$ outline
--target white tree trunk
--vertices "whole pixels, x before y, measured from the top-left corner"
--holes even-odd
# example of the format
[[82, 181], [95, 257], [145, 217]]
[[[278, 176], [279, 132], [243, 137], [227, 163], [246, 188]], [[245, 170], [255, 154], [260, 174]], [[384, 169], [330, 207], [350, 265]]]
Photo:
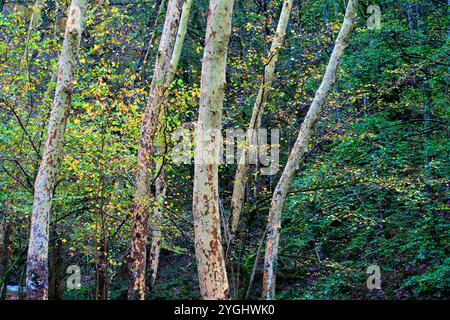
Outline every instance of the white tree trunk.
[[48, 263], [49, 217], [56, 178], [63, 153], [64, 138], [67, 119], [73, 91], [73, 84], [78, 51], [80, 42], [86, 5], [86, 0], [72, 0], [69, 10], [68, 15], [62, 51], [58, 63], [58, 69], [57, 82], [54, 100], [49, 122], [44, 151], [35, 183], [33, 209], [31, 221], [31, 229], [29, 241], [27, 263], [27, 278], [26, 283], [28, 299], [48, 299]]
[[[151, 279], [151, 286], [154, 286], [156, 279], [159, 261], [160, 248], [162, 236], [161, 224], [163, 220], [162, 215], [162, 207], [156, 207], [153, 212], [154, 213], [152, 226], [152, 242], [150, 252], [150, 256], [148, 260], [150, 264], [148, 268], [149, 275]], [[169, 73], [167, 79], [168, 86], [172, 81], [175, 75], [187, 30], [187, 26], [192, 0], [186, 0], [183, 5], [181, 16], [173, 52], [170, 63]], [[155, 184], [155, 201], [158, 203], [163, 204], [166, 192], [164, 168], [161, 168], [160, 176], [157, 177]], [[165, 146], [159, 146], [161, 151], [165, 149]], [[162, 131], [160, 134], [164, 134]]]
[[148, 200], [151, 198], [152, 173], [154, 150], [153, 143], [158, 127], [160, 111], [168, 84], [168, 80], [171, 57], [174, 50], [182, 4], [182, 0], [169, 0], [168, 2], [164, 26], [159, 45], [152, 82], [147, 105], [145, 110], [144, 117], [141, 127], [141, 133], [139, 143], [134, 212], [134, 216], [132, 230], [131, 251], [130, 255], [131, 259], [130, 267], [131, 271], [131, 280], [128, 292], [128, 300], [145, 299], [146, 248], [147, 241], [149, 210]]
[[233, 240], [235, 234], [237, 229], [244, 201], [248, 167], [249, 143], [255, 140], [255, 135], [260, 126], [261, 118], [268, 95], [274, 76], [274, 71], [278, 56], [279, 51], [282, 47], [292, 7], [293, 0], [284, 0], [278, 23], [276, 32], [273, 39], [267, 60], [268, 61], [265, 67], [264, 78], [260, 85], [258, 94], [254, 105], [250, 122], [248, 129], [249, 129], [244, 147], [238, 165], [234, 181], [233, 192], [231, 202], [230, 231], [230, 240]]
[[229, 288], [221, 239], [221, 235], [218, 190], [218, 150], [220, 150], [222, 141], [220, 135], [223, 101], [226, 84], [225, 74], [228, 44], [231, 31], [231, 21], [233, 5], [233, 0], [210, 0], [202, 66], [199, 116], [196, 136], [193, 205], [196, 256], [201, 295], [205, 299], [229, 299]]
[[164, 169], [162, 169], [155, 183], [155, 201], [157, 204], [154, 208], [153, 212], [151, 248], [150, 247], [149, 260], [148, 258], [150, 264], [148, 270], [148, 275], [150, 279], [152, 288], [155, 285], [158, 268], [162, 237], [162, 226], [163, 216], [162, 212], [163, 212], [164, 201], [166, 193], [165, 176]]
[[324, 76], [321, 84], [315, 95], [314, 99], [302, 124], [297, 139], [291, 152], [282, 175], [274, 191], [269, 212], [267, 239], [265, 254], [264, 268], [263, 295], [264, 299], [273, 299], [275, 294], [275, 274], [279, 240], [281, 225], [281, 215], [284, 201], [296, 171], [303, 157], [307, 150], [307, 146], [315, 125], [333, 84], [334, 84], [341, 59], [348, 44], [351, 30], [356, 20], [358, 0], [349, 0], [343, 24], [341, 28], [338, 36]]
[[172, 55], [170, 62], [170, 66], [168, 78], [168, 83], [172, 82], [176, 72], [181, 54], [184, 42], [185, 37], [187, 32], [187, 28], [189, 17], [190, 11], [192, 4], [192, 0], [185, 0], [182, 9], [180, 21], [178, 29], [175, 43]]

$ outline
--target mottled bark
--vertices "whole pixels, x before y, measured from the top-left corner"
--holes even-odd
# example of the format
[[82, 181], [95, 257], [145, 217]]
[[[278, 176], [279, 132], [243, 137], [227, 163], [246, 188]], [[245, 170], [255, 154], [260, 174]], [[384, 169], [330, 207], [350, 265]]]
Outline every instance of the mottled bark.
[[[152, 241], [148, 261], [147, 273], [150, 280], [150, 286], [153, 286], [156, 280], [159, 259], [160, 247], [162, 235], [161, 227], [162, 219], [162, 208], [157, 206], [156, 206], [153, 212], [154, 213], [152, 227]], [[187, 31], [187, 27], [192, 0], [186, 0], [183, 5], [181, 16], [176, 39], [170, 63], [167, 79], [167, 84], [170, 84], [174, 78], [179, 61], [185, 37]], [[164, 201], [166, 192], [164, 168], [163, 167], [155, 183], [155, 200], [158, 204], [162, 205]], [[163, 144], [160, 148], [161, 152], [166, 148]]]
[[168, 83], [167, 80], [171, 57], [175, 44], [182, 4], [182, 0], [169, 0], [168, 3], [164, 26], [159, 45], [151, 87], [143, 121], [141, 127], [141, 133], [139, 143], [135, 198], [130, 259], [131, 279], [128, 294], [128, 299], [133, 300], [139, 299], [142, 300], [145, 296], [145, 285], [147, 230], [148, 219], [149, 215], [149, 201], [151, 196], [152, 172], [154, 149], [153, 144], [155, 135], [157, 131], [160, 111]]
[[86, 5], [86, 0], [72, 0], [68, 15], [62, 51], [58, 64], [58, 74], [55, 95], [49, 122], [45, 146], [38, 173], [35, 182], [35, 187], [27, 261], [27, 278], [26, 283], [28, 299], [48, 299], [48, 261], [49, 217], [56, 178], [63, 153], [64, 138], [69, 106], [71, 102], [77, 54], [79, 48]]
[[267, 239], [265, 254], [264, 268], [263, 295], [264, 299], [273, 299], [275, 295], [275, 277], [276, 265], [281, 224], [281, 215], [284, 201], [296, 171], [302, 159], [306, 152], [309, 141], [316, 123], [333, 84], [335, 82], [339, 65], [344, 52], [348, 45], [350, 33], [356, 19], [358, 0], [349, 0], [344, 20], [338, 36], [321, 84], [315, 95], [314, 99], [302, 124], [297, 139], [291, 152], [281, 177], [274, 191], [269, 212]]
[[158, 269], [159, 259], [161, 246], [162, 236], [162, 226], [163, 216], [162, 214], [165, 196], [166, 192], [165, 177], [164, 169], [162, 169], [155, 183], [155, 200], [156, 204], [153, 211], [152, 224], [152, 239], [148, 262], [149, 262], [148, 271], [148, 276], [150, 283], [151, 287], [153, 287], [155, 283]]
[[170, 62], [169, 72], [167, 82], [170, 83], [174, 78], [181, 54], [186, 34], [190, 11], [192, 4], [192, 0], [185, 0], [183, 6], [178, 29], [175, 43], [172, 55]]
[[229, 288], [221, 239], [220, 217], [218, 191], [218, 151], [221, 147], [221, 141], [220, 134], [224, 92], [226, 85], [225, 73], [228, 44], [231, 31], [231, 20], [233, 5], [233, 0], [211, 0], [209, 8], [204, 51], [202, 66], [199, 115], [196, 137], [193, 206], [195, 241], [195, 247], [201, 295], [205, 299], [229, 299]]
[[233, 192], [231, 202], [230, 231], [230, 240], [233, 240], [235, 234], [237, 229], [244, 201], [248, 167], [249, 147], [250, 142], [255, 141], [255, 135], [260, 125], [262, 112], [266, 103], [268, 95], [274, 76], [274, 71], [278, 56], [279, 51], [282, 47], [287, 27], [292, 6], [294, 0], [284, 0], [277, 27], [267, 59], [267, 63], [265, 67], [264, 77], [260, 85], [259, 90], [253, 109], [245, 144], [238, 164], [233, 187]]

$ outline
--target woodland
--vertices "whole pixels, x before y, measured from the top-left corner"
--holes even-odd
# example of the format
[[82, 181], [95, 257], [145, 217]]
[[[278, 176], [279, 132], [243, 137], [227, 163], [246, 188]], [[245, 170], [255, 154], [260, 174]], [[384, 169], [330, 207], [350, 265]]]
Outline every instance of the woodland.
[[450, 0], [0, 0], [0, 300], [156, 300], [160, 299], [251, 300], [343, 300], [450, 299], [450, 103]]

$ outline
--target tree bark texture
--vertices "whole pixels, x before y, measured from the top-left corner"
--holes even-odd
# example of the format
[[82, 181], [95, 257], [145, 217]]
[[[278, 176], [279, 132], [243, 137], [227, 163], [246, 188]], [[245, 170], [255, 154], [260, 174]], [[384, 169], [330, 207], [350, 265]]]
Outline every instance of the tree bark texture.
[[267, 237], [264, 266], [263, 291], [263, 298], [272, 300], [275, 296], [275, 275], [281, 224], [281, 214], [285, 198], [295, 174], [301, 161], [307, 150], [308, 143], [325, 102], [336, 79], [338, 69], [344, 52], [348, 45], [350, 33], [356, 20], [358, 0], [350, 0], [348, 3], [343, 23], [338, 36], [321, 84], [305, 117], [301, 126], [297, 139], [291, 152], [281, 177], [274, 191], [269, 212]]
[[263, 111], [274, 76], [275, 65], [278, 59], [278, 54], [283, 44], [286, 31], [293, 2], [293, 0], [284, 0], [278, 23], [276, 32], [273, 39], [265, 67], [263, 82], [260, 84], [259, 91], [253, 109], [245, 144], [238, 164], [234, 181], [231, 203], [230, 230], [231, 241], [233, 239], [237, 229], [245, 197], [245, 187], [247, 179], [249, 152], [249, 144], [255, 140], [255, 135], [260, 125], [261, 119], [261, 115]]
[[225, 71], [226, 65], [228, 44], [231, 31], [231, 21], [233, 6], [233, 0], [211, 0], [209, 8], [202, 66], [200, 96], [200, 105], [196, 136], [194, 180], [193, 207], [196, 258], [201, 294], [204, 299], [229, 299], [229, 288], [221, 239], [218, 187], [218, 155], [222, 140], [220, 136], [224, 92], [226, 85]]
[[62, 50], [58, 64], [58, 74], [55, 95], [49, 122], [44, 150], [34, 187], [34, 195], [28, 251], [26, 289], [27, 287], [27, 298], [31, 300], [48, 299], [48, 252], [49, 230], [49, 218], [56, 179], [63, 154], [64, 136], [73, 90], [73, 86], [78, 49], [79, 49], [86, 5], [86, 0], [72, 0], [69, 10]]
[[130, 259], [131, 279], [128, 294], [128, 300], [143, 300], [145, 295], [146, 251], [148, 227], [147, 229], [149, 214], [149, 201], [151, 197], [152, 178], [152, 173], [154, 150], [153, 142], [158, 128], [159, 116], [166, 89], [168, 85], [167, 81], [172, 53], [174, 49], [179, 22], [182, 4], [182, 0], [169, 0], [168, 2], [164, 26], [159, 45], [151, 87], [141, 127], [141, 133], [139, 142], [138, 159], [134, 205]]

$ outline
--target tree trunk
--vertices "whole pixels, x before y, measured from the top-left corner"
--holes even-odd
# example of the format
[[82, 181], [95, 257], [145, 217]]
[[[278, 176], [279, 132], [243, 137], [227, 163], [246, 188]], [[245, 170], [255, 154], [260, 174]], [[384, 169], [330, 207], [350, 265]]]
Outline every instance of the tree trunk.
[[276, 63], [278, 59], [278, 53], [283, 44], [289, 18], [293, 2], [293, 0], [284, 0], [283, 6], [280, 15], [277, 29], [272, 42], [268, 57], [263, 80], [260, 86], [259, 91], [253, 109], [246, 141], [238, 165], [234, 181], [233, 192], [231, 201], [230, 232], [230, 240], [233, 240], [235, 234], [237, 229], [244, 201], [246, 180], [247, 180], [249, 145], [256, 140], [255, 136], [261, 121], [261, 117], [274, 76], [273, 76]]
[[[96, 257], [96, 285], [95, 300], [107, 300], [109, 291], [108, 263], [109, 253], [109, 235], [107, 225], [106, 217], [104, 209], [103, 202], [95, 214], [100, 217], [100, 221], [96, 222], [96, 226], [95, 230], [101, 231], [98, 237], [98, 242], [96, 239], [96, 246], [97, 250]], [[101, 181], [99, 188], [101, 189], [100, 194], [98, 201], [103, 201], [100, 199], [104, 199], [103, 194], [103, 184]]]
[[[62, 278], [63, 261], [61, 244], [58, 240], [58, 235], [56, 231], [52, 231], [51, 234], [51, 238], [55, 238], [55, 240], [50, 242], [49, 251], [49, 300], [62, 300], [64, 288], [62, 283], [63, 277]], [[54, 227], [56, 228], [56, 224]]]
[[162, 214], [164, 201], [166, 192], [165, 179], [164, 169], [163, 168], [155, 183], [155, 202], [158, 204], [154, 207], [153, 214], [152, 241], [150, 250], [149, 259], [148, 277], [150, 282], [150, 286], [153, 287], [155, 283], [158, 267], [162, 236], [162, 232], [161, 227], [163, 219]]
[[218, 189], [218, 174], [219, 152], [222, 140], [220, 136], [223, 101], [226, 82], [225, 74], [228, 44], [231, 31], [231, 23], [233, 0], [211, 0], [209, 8], [204, 51], [202, 66], [199, 116], [196, 136], [193, 205], [195, 241], [195, 247], [201, 295], [205, 299], [229, 299], [229, 288], [221, 239], [221, 234]]
[[5, 246], [5, 236], [6, 217], [2, 217], [0, 221], [0, 300], [3, 300], [5, 297], [6, 287], [6, 283], [4, 275], [5, 275], [7, 268], [8, 267], [4, 258]]
[[6, 297], [6, 290], [9, 276], [10, 272], [9, 269], [12, 265], [13, 245], [13, 227], [12, 222], [7, 220], [11, 218], [10, 205], [9, 200], [6, 200], [5, 206], [4, 215], [0, 221], [0, 300], [4, 300]]
[[103, 242], [100, 246], [99, 255], [96, 267], [96, 295], [95, 300], [108, 300], [109, 285], [108, 276], [108, 257], [107, 240], [102, 237], [102, 242]]
[[412, 15], [412, 7], [410, 3], [408, 3], [406, 7], [407, 13], [408, 23], [410, 32], [410, 36], [412, 37], [414, 32], [414, 25]]
[[142, 67], [145, 68], [150, 52], [153, 47], [153, 45], [160, 22], [161, 19], [165, 11], [167, 3], [167, 0], [161, 0], [156, 16], [153, 26], [153, 30], [150, 36], [149, 40], [144, 48], [144, 54], [142, 54], [137, 63], [136, 70], [138, 70]]
[[181, 16], [174, 47], [170, 63], [168, 78], [167, 80], [168, 84], [173, 80], [179, 61], [187, 30], [187, 26], [189, 18], [190, 11], [192, 4], [192, 0], [185, 0], [184, 4], [183, 4]]
[[62, 51], [58, 64], [58, 75], [54, 101], [49, 121], [47, 136], [42, 159], [35, 183], [35, 188], [27, 262], [27, 278], [26, 283], [28, 299], [48, 299], [48, 261], [49, 217], [56, 178], [63, 153], [64, 137], [69, 108], [73, 92], [73, 85], [78, 48], [79, 48], [86, 5], [86, 0], [72, 0], [69, 10]]
[[281, 224], [281, 216], [284, 200], [297, 169], [303, 157], [307, 150], [308, 143], [323, 106], [335, 81], [339, 65], [344, 52], [348, 45], [350, 33], [356, 19], [358, 0], [349, 0], [343, 24], [338, 36], [324, 76], [321, 84], [315, 95], [314, 99], [302, 124], [297, 139], [291, 152], [282, 175], [274, 191], [269, 212], [267, 239], [265, 254], [264, 268], [263, 295], [264, 299], [273, 299], [275, 294], [275, 276], [278, 247]]
[[131, 280], [128, 292], [128, 299], [133, 300], [140, 299], [144, 299], [145, 295], [146, 248], [147, 240], [147, 227], [149, 214], [148, 201], [151, 196], [152, 175], [153, 157], [154, 153], [153, 142], [158, 126], [159, 117], [161, 106], [167, 86], [167, 80], [171, 57], [175, 43], [182, 4], [182, 0], [169, 0], [166, 15], [163, 31], [160, 42], [148, 101], [145, 112], [141, 128], [141, 134], [139, 143], [134, 212], [132, 231], [131, 249], [130, 258]]
[[[149, 255], [148, 262], [149, 265], [147, 271], [148, 278], [150, 282], [150, 288], [155, 284], [159, 260], [160, 248], [162, 233], [161, 229], [162, 217], [162, 209], [160, 206], [156, 206], [153, 212], [154, 212], [152, 232], [152, 242]], [[173, 80], [179, 61], [186, 33], [190, 10], [192, 4], [192, 0], [186, 0], [183, 5], [181, 16], [176, 39], [170, 63], [167, 80], [167, 86]], [[166, 192], [164, 168], [162, 166], [160, 174], [157, 178], [155, 185], [155, 200], [158, 204], [162, 205], [164, 201]], [[160, 151], [164, 150], [166, 146], [161, 146]]]

